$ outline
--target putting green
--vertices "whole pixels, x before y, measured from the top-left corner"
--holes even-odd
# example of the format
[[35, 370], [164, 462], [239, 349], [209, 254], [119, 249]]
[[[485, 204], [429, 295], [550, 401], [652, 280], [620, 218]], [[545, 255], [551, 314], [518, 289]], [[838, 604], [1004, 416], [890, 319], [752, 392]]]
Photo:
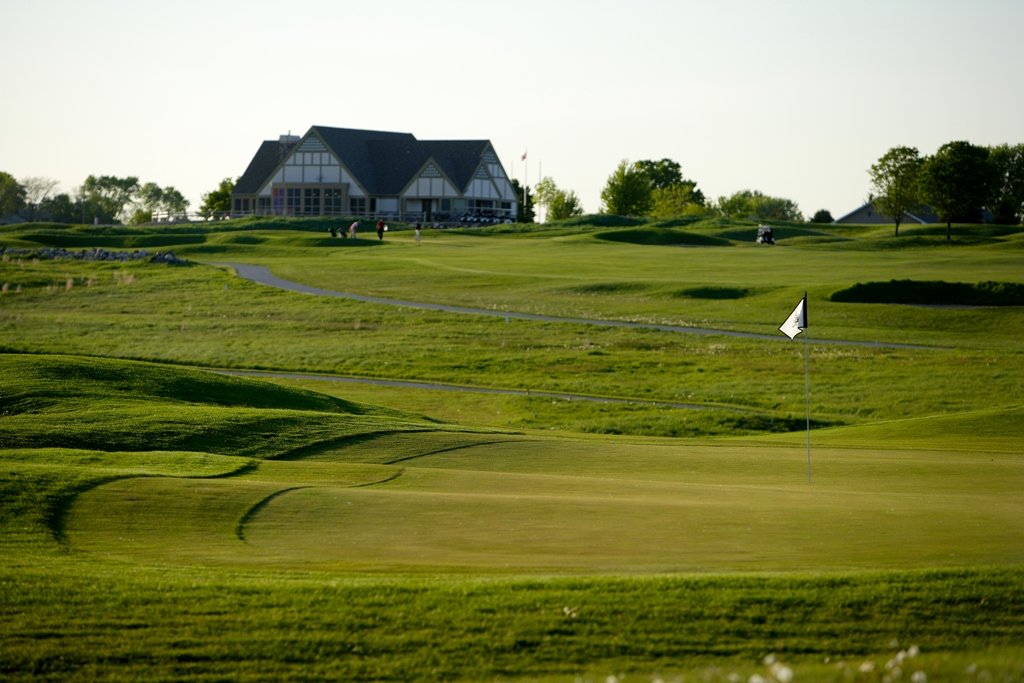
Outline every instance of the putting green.
[[425, 433], [383, 436], [295, 461], [262, 463], [254, 473], [219, 479], [133, 478], [102, 485], [78, 497], [66, 523], [69, 542], [80, 551], [135, 561], [316, 569], [373, 569], [518, 572], [813, 571], [1014, 564], [1024, 562], [1024, 499], [1018, 494], [1024, 482], [1024, 464], [1013, 454], [918, 450], [821, 449], [815, 452], [815, 480], [807, 484], [803, 449], [781, 447], [677, 445], [670, 441], [635, 442]]

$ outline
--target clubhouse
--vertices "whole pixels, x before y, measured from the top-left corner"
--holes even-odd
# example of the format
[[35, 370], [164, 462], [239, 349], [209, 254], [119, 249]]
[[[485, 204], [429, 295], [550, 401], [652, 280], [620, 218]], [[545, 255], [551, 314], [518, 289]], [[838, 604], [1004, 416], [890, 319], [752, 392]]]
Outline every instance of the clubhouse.
[[471, 216], [499, 220], [515, 220], [519, 210], [516, 194], [491, 143], [486, 140], [420, 141], [411, 134], [314, 126], [303, 136], [282, 135], [278, 140], [263, 141], [232, 193], [232, 216], [258, 215], [383, 217], [399, 220], [433, 222], [455, 220]]

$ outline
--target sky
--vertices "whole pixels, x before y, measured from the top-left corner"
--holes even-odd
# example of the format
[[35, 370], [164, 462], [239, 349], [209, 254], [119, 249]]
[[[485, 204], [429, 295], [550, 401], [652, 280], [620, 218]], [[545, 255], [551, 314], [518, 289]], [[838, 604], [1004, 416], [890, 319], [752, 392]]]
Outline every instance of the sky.
[[305, 132], [314, 125], [411, 133], [421, 140], [490, 139], [509, 175], [533, 186], [543, 174], [577, 195], [588, 214], [600, 211], [600, 190], [621, 161], [673, 159], [710, 199], [747, 189], [792, 199], [806, 216], [825, 208], [837, 218], [861, 205], [869, 193], [868, 167], [893, 146], [914, 146], [925, 156], [954, 139], [984, 145], [1024, 143], [1024, 3], [1019, 0], [526, 0], [496, 3], [473, 0], [176, 0], [0, 0], [0, 169], [20, 179], [37, 176], [56, 179], [62, 191], [72, 193], [90, 175], [132, 176], [182, 191], [194, 210], [222, 178], [241, 176], [262, 141]]

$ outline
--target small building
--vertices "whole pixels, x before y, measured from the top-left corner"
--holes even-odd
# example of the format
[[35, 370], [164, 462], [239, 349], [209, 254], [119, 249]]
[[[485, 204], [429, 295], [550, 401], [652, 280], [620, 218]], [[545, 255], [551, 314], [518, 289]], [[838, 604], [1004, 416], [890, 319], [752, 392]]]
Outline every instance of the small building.
[[[833, 224], [894, 224], [895, 222], [893, 218], [878, 211], [870, 201], [836, 220]], [[904, 212], [901, 224], [926, 224], [938, 222], [938, 216], [928, 207], [921, 207], [913, 212]]]
[[457, 220], [461, 215], [515, 220], [519, 212], [516, 194], [491, 143], [486, 140], [418, 141], [412, 134], [314, 126], [302, 137], [286, 135], [262, 143], [232, 193], [232, 216], [259, 215], [306, 216], [368, 216], [425, 222]]

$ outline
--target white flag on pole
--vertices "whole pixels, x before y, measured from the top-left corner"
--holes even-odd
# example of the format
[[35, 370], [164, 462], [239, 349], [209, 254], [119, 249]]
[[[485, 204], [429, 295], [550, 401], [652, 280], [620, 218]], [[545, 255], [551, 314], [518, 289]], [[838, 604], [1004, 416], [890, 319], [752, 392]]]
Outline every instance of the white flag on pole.
[[804, 296], [784, 323], [780, 326], [779, 330], [785, 334], [792, 340], [807, 327], [806, 294]]

